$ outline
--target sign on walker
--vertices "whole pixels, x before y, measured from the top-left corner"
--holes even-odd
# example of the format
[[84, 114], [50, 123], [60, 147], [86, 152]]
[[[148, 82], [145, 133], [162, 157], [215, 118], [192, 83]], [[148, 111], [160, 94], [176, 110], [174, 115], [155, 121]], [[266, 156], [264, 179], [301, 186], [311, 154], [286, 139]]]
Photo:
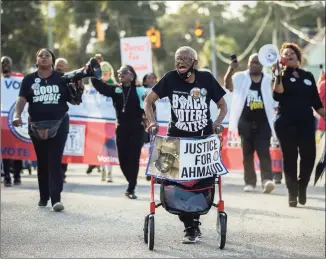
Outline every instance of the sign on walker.
[[153, 146], [146, 172], [147, 175], [174, 181], [186, 181], [197, 180], [211, 177], [215, 175], [223, 175], [228, 173], [228, 172], [222, 161], [220, 152], [221, 142], [217, 135], [213, 135], [204, 139], [188, 138], [176, 138], [164, 136], [156, 136], [152, 144]]

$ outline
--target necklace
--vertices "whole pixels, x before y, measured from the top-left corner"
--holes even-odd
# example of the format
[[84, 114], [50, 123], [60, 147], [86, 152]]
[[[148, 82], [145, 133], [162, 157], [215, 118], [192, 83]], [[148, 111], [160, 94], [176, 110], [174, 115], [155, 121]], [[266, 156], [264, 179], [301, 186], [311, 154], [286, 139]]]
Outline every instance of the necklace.
[[130, 85], [126, 98], [125, 96], [123, 87], [122, 86], [123, 101], [123, 106], [122, 113], [126, 112], [125, 111], [126, 106], [128, 101], [131, 89], [131, 87]]

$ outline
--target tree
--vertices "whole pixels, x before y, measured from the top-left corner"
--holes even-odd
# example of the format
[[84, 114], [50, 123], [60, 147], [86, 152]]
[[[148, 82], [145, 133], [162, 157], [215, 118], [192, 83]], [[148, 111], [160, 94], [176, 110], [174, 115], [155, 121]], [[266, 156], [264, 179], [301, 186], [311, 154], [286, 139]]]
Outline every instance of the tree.
[[[167, 54], [165, 58], [161, 59], [162, 65], [161, 70], [161, 74], [163, 74], [169, 70], [174, 69], [174, 54], [177, 49], [183, 45], [187, 45], [195, 49], [199, 53], [209, 39], [209, 25], [210, 17], [213, 16], [216, 26], [216, 30], [220, 33], [224, 33], [225, 29], [222, 22], [222, 15], [228, 7], [228, 4], [215, 1], [203, 1], [201, 2], [191, 1], [185, 3], [176, 14], [171, 14], [161, 18], [158, 23], [162, 29], [163, 41], [163, 47]], [[200, 23], [205, 35], [201, 38], [197, 38], [194, 34], [195, 25], [197, 20], [201, 22]], [[199, 66], [201, 67], [207, 64], [211, 60], [207, 59], [203, 60], [203, 64], [200, 62]]]
[[1, 20], [1, 41], [2, 55], [7, 55], [11, 57], [13, 61], [13, 69], [17, 71], [25, 71], [36, 61], [35, 54], [38, 49], [42, 47], [46, 47], [47, 40], [45, 31], [43, 25], [45, 24], [45, 20], [40, 8], [40, 1], [2, 1], [1, 13], [2, 11]]

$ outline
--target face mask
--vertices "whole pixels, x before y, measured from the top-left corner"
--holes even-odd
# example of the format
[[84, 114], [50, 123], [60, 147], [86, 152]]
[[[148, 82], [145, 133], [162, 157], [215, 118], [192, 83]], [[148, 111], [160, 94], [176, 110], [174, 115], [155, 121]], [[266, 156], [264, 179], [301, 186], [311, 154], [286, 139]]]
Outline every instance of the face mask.
[[188, 79], [194, 72], [194, 62], [191, 67], [185, 72], [183, 73], [179, 72], [178, 68], [177, 71], [180, 77], [184, 80]]

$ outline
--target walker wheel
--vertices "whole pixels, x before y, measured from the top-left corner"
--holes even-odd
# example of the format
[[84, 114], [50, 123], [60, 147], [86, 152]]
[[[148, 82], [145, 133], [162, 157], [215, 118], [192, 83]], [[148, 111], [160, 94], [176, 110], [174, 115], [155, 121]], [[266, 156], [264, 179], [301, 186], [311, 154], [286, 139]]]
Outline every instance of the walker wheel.
[[153, 214], [149, 216], [149, 222], [148, 226], [149, 224], [148, 237], [148, 246], [149, 250], [153, 250], [154, 246], [155, 229], [154, 219], [154, 215]]
[[225, 246], [226, 241], [227, 223], [227, 214], [224, 212], [219, 212], [217, 216], [217, 222], [216, 226], [217, 230], [217, 235], [218, 245], [220, 249], [223, 249]]
[[149, 215], [148, 215], [145, 217], [143, 230], [144, 236], [144, 241], [147, 245], [148, 241], [148, 229]]

